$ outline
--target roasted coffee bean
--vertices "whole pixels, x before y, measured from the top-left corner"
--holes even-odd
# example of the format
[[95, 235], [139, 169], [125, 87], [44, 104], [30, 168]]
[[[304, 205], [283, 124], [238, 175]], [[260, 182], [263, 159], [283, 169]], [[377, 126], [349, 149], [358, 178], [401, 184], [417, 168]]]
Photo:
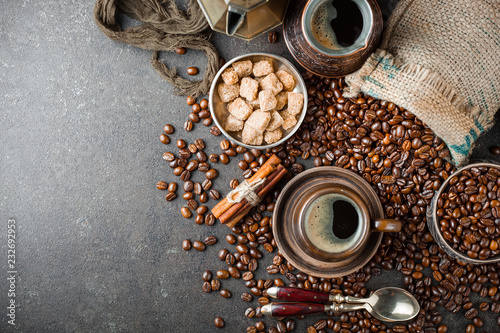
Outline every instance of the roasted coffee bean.
[[187, 120], [184, 124], [184, 130], [188, 132], [192, 130], [193, 128], [193, 122], [191, 120]]
[[175, 155], [173, 153], [169, 152], [164, 152], [162, 156], [165, 161], [174, 161], [175, 157]]
[[255, 323], [256, 330], [257, 329], [260, 333], [260, 331], [264, 331], [265, 329], [265, 323], [263, 321], [259, 321]]
[[196, 103], [196, 98], [192, 97], [193, 96], [188, 96], [186, 100], [186, 103], [191, 106], [192, 105]]
[[204, 215], [198, 214], [197, 214], [195, 218], [195, 223], [199, 225], [203, 224], [204, 222]]
[[205, 162], [202, 162], [198, 164], [198, 170], [201, 172], [205, 172], [209, 170], [210, 169], [210, 165], [209, 164]]
[[188, 115], [189, 120], [194, 123], [199, 123], [200, 119], [199, 115], [196, 113], [193, 112]]
[[[250, 307], [245, 310], [245, 317], [249, 318], [253, 318], [255, 315], [255, 309]], [[252, 297], [253, 299], [253, 296]]]
[[206, 178], [210, 180], [212, 180], [216, 178], [217, 178], [218, 174], [217, 170], [213, 169], [208, 170], [205, 174]]
[[192, 109], [193, 113], [199, 113], [201, 110], [201, 108], [199, 104], [197, 103], [196, 103], [192, 105]]
[[158, 182], [156, 186], [158, 190], [167, 190], [168, 186], [166, 182], [162, 181]]
[[184, 218], [191, 218], [192, 216], [192, 214], [188, 207], [182, 207], [181, 209], [181, 213]]
[[230, 274], [232, 278], [237, 279], [241, 278], [241, 274], [239, 270], [235, 267], [233, 266], [229, 266], [231, 267], [228, 267], [229, 274]]
[[186, 159], [186, 160], [190, 158], [192, 154], [188, 149], [180, 149], [179, 152], [179, 157], [182, 159]]
[[219, 155], [215, 154], [210, 154], [209, 157], [210, 162], [215, 163], [217, 163], [219, 159]]
[[225, 139], [220, 142], [220, 149], [224, 151], [230, 148], [230, 144], [228, 140]]
[[206, 249], [206, 245], [203, 242], [199, 241], [194, 241], [192, 247], [193, 245], [193, 248], [199, 251], [203, 251]]
[[212, 181], [208, 179], [205, 179], [202, 183], [201, 185], [203, 190], [206, 191], [207, 191], [211, 188], [212, 184]]
[[208, 200], [208, 196], [206, 192], [202, 192], [204, 193], [201, 193], [199, 197], [199, 201], [202, 203], [206, 203]]
[[170, 124], [166, 124], [164, 127], [164, 132], [167, 134], [173, 134], [175, 131], [174, 127]]
[[213, 122], [212, 118], [207, 118], [203, 119], [202, 117], [203, 121], [203, 125], [209, 127], [207, 126], [211, 126]]
[[216, 317], [214, 320], [215, 325], [217, 328], [221, 328], [225, 326], [225, 324], [224, 320], [220, 317]]
[[169, 136], [165, 134], [161, 134], [160, 137], [160, 141], [164, 144], [169, 144], [170, 142], [171, 141]]
[[220, 295], [225, 298], [231, 298], [232, 295], [230, 291], [226, 289], [221, 289], [220, 291]]
[[225, 58], [221, 57], [219, 57], [219, 68], [222, 68], [226, 63], [226, 62]]
[[182, 196], [184, 200], [188, 201], [192, 199], [193, 199], [194, 195], [192, 192], [186, 192], [186, 193], [182, 195], [184, 196]]
[[235, 189], [239, 184], [239, 181], [236, 179], [232, 179], [230, 182], [230, 187], [231, 189]]
[[220, 195], [218, 191], [214, 189], [211, 189], [209, 193], [210, 197], [214, 200], [218, 200], [220, 197]]
[[220, 279], [228, 279], [230, 276], [229, 272], [226, 270], [218, 270], [216, 273], [217, 278]]
[[198, 74], [199, 72], [198, 68], [196, 67], [189, 67], [187, 70], [187, 74], [190, 75], [192, 75], [193, 76]]
[[221, 284], [219, 280], [217, 279], [212, 279], [210, 282], [211, 285], [211, 289], [214, 291], [218, 291], [220, 288]]
[[186, 53], [186, 48], [182, 47], [178, 47], [180, 48], [175, 48], [174, 51], [179, 54], [181, 55]]
[[220, 136], [222, 133], [218, 127], [216, 126], [212, 126], [210, 129], [210, 133], [215, 136]]
[[230, 161], [229, 156], [227, 154], [223, 153], [221, 154], [220, 154], [219, 158], [221, 163], [224, 164], [228, 164]]
[[188, 200], [187, 204], [188, 208], [192, 210], [196, 210], [198, 208], [198, 204], [195, 200], [191, 199], [189, 200]]
[[182, 246], [183, 250], [188, 251], [192, 248], [192, 244], [190, 240], [186, 239], [184, 240], [183, 241]]
[[270, 31], [268, 35], [268, 39], [269, 43], [276, 43], [277, 41], [277, 33], [273, 31]]
[[205, 216], [205, 224], [209, 226], [215, 225], [214, 224], [215, 222], [215, 218], [213, 214], [210, 213]]
[[196, 160], [193, 160], [189, 161], [189, 162], [186, 167], [186, 170], [191, 172], [197, 169], [198, 167], [199, 162]]
[[496, 155], [500, 155], [500, 146], [491, 146], [490, 149], [489, 148], [491, 154]]
[[204, 282], [202, 286], [202, 290], [207, 293], [211, 292], [212, 290], [210, 282]]
[[247, 292], [243, 292], [241, 296], [241, 299], [246, 302], [249, 302], [253, 300], [253, 295]]
[[166, 201], [170, 201], [174, 200], [177, 196], [176, 193], [172, 192], [169, 192], [165, 197]]
[[213, 245], [217, 242], [217, 238], [214, 236], [209, 236], [205, 239], [204, 243], [209, 246]]
[[168, 191], [172, 192], [176, 192], [178, 187], [177, 183], [173, 182], [169, 184], [168, 187]]
[[192, 192], [194, 189], [194, 183], [190, 180], [188, 180], [184, 182], [183, 186], [183, 190], [186, 192]]
[[202, 280], [206, 282], [211, 280], [212, 278], [212, 272], [210, 270], [206, 270], [202, 275]]

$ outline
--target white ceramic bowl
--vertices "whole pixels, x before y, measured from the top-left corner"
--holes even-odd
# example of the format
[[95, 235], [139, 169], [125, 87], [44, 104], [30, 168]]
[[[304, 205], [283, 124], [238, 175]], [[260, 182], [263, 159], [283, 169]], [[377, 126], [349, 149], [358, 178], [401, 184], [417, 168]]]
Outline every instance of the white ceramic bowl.
[[[287, 140], [297, 131], [304, 119], [307, 111], [307, 89], [304, 81], [297, 69], [286, 59], [276, 55], [264, 53], [253, 53], [236, 57], [226, 63], [219, 71], [213, 80], [209, 95], [209, 104], [212, 117], [215, 123], [221, 131], [228, 139], [233, 141], [242, 146], [253, 149], [267, 149], [281, 144]], [[271, 144], [264, 144], [256, 146], [242, 143], [241, 131], [235, 132], [226, 132], [223, 127], [229, 114], [227, 110], [227, 103], [222, 102], [217, 90], [217, 86], [223, 82], [221, 75], [223, 71], [234, 63], [234, 62], [250, 59], [253, 63], [264, 60], [268, 60], [272, 62], [274, 67], [275, 72], [279, 70], [285, 70], [295, 77], [296, 84], [293, 92], [302, 93], [304, 97], [304, 106], [302, 112], [297, 115], [297, 124], [292, 128], [283, 132], [283, 138], [276, 142]]]

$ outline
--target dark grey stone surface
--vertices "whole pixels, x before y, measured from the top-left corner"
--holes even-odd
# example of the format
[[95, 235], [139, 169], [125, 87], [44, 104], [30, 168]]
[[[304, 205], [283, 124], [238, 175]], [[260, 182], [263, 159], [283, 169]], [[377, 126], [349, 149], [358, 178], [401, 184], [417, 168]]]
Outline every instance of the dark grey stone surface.
[[[165, 150], [174, 150], [174, 143], [164, 147], [157, 139], [165, 123], [173, 123], [177, 130], [171, 139], [186, 138], [191, 141], [201, 136], [207, 144], [206, 152], [219, 152], [218, 142], [203, 125], [197, 123], [193, 132], [187, 134], [181, 129], [189, 111], [184, 97], [172, 95], [172, 89], [149, 65], [150, 52], [109, 40], [95, 26], [92, 16], [94, 1], [47, 1], [1, 1], [0, 22], [0, 177], [0, 332], [215, 332], [213, 319], [220, 314], [226, 321], [225, 332], [242, 332], [254, 320], [244, 319], [243, 312], [249, 305], [238, 298], [245, 289], [241, 281], [223, 281], [223, 287], [233, 291], [233, 299], [224, 299], [215, 293], [206, 294], [201, 291], [201, 274], [206, 268], [215, 271], [227, 265], [217, 259], [218, 250], [226, 246], [227, 228], [218, 224], [212, 227], [195, 225], [193, 219], [184, 220], [179, 213], [182, 198], [168, 204], [154, 185], [160, 180], [170, 182], [176, 180], [161, 156]], [[214, 33], [215, 44], [226, 59], [245, 53], [262, 51], [279, 54], [291, 60], [281, 37], [277, 44], [269, 45], [264, 35], [249, 43]], [[16, 327], [7, 324], [7, 221], [15, 218], [17, 228], [16, 249]], [[168, 64], [176, 65], [181, 73], [190, 65], [204, 67], [203, 54], [189, 50], [185, 55], [162, 54]], [[181, 243], [184, 238], [203, 240], [208, 235], [218, 236], [219, 242], [202, 253], [181, 251]], [[479, 140], [473, 158], [492, 159], [487, 149], [491, 144], [499, 144], [500, 129], [498, 125]], [[240, 175], [234, 158], [230, 165], [218, 168], [222, 172], [214, 187], [224, 193], [231, 178]], [[401, 274], [384, 274], [370, 282], [370, 288], [387, 285], [387, 276], [391, 277], [391, 284], [402, 285]], [[463, 315], [450, 315], [443, 310], [448, 325], [463, 328]], [[381, 1], [386, 17], [397, 1]], [[318, 316], [307, 319], [300, 324], [301, 331], [316, 320]], [[271, 261], [273, 255], [266, 255], [263, 266]], [[258, 278], [269, 278], [261, 269]]]

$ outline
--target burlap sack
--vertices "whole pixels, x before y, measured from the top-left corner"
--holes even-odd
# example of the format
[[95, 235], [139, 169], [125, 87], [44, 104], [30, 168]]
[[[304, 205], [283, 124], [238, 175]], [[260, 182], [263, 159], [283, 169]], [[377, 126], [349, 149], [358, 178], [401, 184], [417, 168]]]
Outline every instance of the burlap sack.
[[467, 162], [467, 158], [478, 136], [492, 126], [494, 115], [500, 106], [500, 0], [401, 0], [389, 20], [380, 47], [366, 62], [361, 69], [345, 78], [350, 88], [344, 93], [344, 97], [354, 97], [361, 91], [377, 98], [390, 101], [412, 112], [431, 128], [449, 147], [455, 165], [461, 165]]

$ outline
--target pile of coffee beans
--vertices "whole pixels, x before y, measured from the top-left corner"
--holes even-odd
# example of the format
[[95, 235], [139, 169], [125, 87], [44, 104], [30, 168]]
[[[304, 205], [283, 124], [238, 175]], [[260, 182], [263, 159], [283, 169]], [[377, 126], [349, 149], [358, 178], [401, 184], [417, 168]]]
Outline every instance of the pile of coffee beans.
[[[360, 175], [372, 185], [381, 201], [387, 217], [401, 220], [404, 229], [398, 234], [385, 234], [381, 245], [372, 260], [357, 272], [338, 278], [320, 278], [300, 272], [279, 253], [273, 236], [271, 214], [280, 191], [275, 188], [236, 226], [232, 228], [226, 238], [227, 245], [217, 253], [222, 265], [213, 277], [209, 270], [202, 275], [204, 292], [219, 292], [222, 297], [232, 297], [232, 292], [221, 287], [227, 279], [240, 280], [247, 290], [236, 298], [254, 304], [241, 315], [258, 320], [246, 328], [246, 332], [292, 332], [297, 325], [296, 319], [284, 318], [262, 321], [261, 306], [271, 301], [267, 296], [266, 289], [272, 286], [291, 286], [366, 298], [373, 289], [369, 285], [370, 280], [388, 270], [400, 271], [405, 287], [418, 299], [422, 310], [413, 321], [394, 325], [381, 322], [365, 311], [352, 311], [333, 318], [325, 318], [309, 324], [306, 332], [448, 332], [448, 327], [442, 321], [442, 311], [459, 312], [470, 322], [462, 328], [468, 332], [475, 332], [485, 325], [485, 319], [495, 315], [500, 326], [499, 264], [471, 265], [450, 258], [434, 241], [426, 225], [426, 209], [441, 185], [455, 170], [447, 160], [449, 152], [445, 145], [430, 129], [411, 113], [394, 104], [361, 94], [357, 98], [347, 99], [341, 95], [346, 82], [342, 79], [321, 78], [307, 72], [304, 76], [308, 89], [308, 106], [305, 120], [298, 131], [282, 145], [264, 150], [248, 150], [230, 141], [222, 140], [220, 144], [221, 153], [210, 152], [209, 157], [195, 155], [191, 150], [167, 155], [170, 165], [185, 184], [186, 201], [198, 199], [203, 204], [202, 195], [210, 190], [218, 172], [206, 173], [213, 168], [204, 164], [213, 163], [229, 164], [231, 159], [242, 156], [235, 167], [228, 166], [224, 172], [242, 172], [242, 177], [235, 177], [224, 192], [236, 187], [241, 179], [251, 177], [272, 154], [276, 154], [289, 171], [288, 179], [312, 166], [332, 165], [352, 170]], [[216, 219], [202, 206], [198, 206], [196, 223], [213, 225]], [[188, 183], [190, 173], [200, 169], [201, 164], [207, 184]], [[192, 97], [186, 101], [198, 116], [202, 109]], [[209, 132], [217, 137], [222, 133], [213, 125]], [[195, 205], [191, 202], [183, 211], [193, 211]], [[191, 245], [185, 240], [182, 248], [189, 249]], [[196, 154], [204, 149], [197, 148]]]
[[441, 194], [436, 203], [437, 207], [436, 213], [442, 235], [452, 247], [464, 253], [470, 258], [483, 260], [498, 255], [500, 250], [500, 169], [492, 167], [484, 167], [480, 166], [465, 169], [458, 174], [450, 178], [448, 188]]

